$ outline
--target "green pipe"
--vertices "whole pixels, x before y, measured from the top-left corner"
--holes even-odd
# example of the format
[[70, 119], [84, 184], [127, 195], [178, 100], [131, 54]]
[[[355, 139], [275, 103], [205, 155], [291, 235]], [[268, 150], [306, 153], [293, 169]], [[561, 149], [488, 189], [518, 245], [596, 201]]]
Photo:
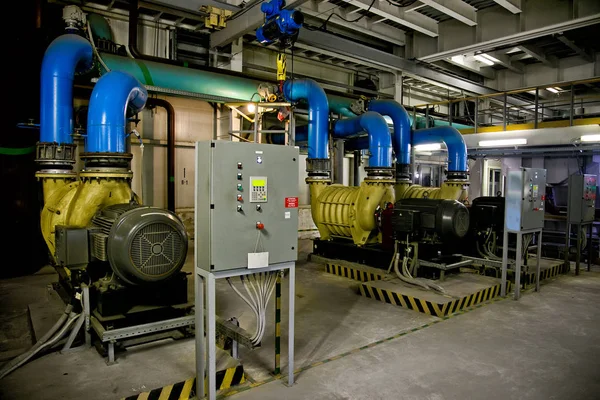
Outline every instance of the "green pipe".
[[91, 13], [92, 14], [88, 14], [87, 19], [90, 24], [90, 29], [91, 27], [93, 37], [96, 39], [103, 39], [111, 41], [114, 41], [112, 33], [110, 26], [105, 18], [100, 15]]
[[24, 155], [29, 154], [35, 152], [36, 146], [31, 146], [33, 147], [17, 148], [12, 148], [0, 147], [0, 154], [3, 155], [9, 155], [13, 156]]
[[118, 70], [126, 72], [132, 75], [142, 83], [148, 85], [218, 97], [223, 101], [245, 101], [258, 100], [257, 87], [260, 82], [229, 75], [153, 62], [106, 54], [102, 54], [103, 60], [111, 70]]

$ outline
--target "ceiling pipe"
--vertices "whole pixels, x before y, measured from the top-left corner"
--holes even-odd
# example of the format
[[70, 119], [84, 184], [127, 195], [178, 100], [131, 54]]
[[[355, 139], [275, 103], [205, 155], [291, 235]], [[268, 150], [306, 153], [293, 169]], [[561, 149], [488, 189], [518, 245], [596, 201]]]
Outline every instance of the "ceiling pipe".
[[144, 107], [148, 97], [147, 91], [141, 83], [131, 75], [121, 71], [111, 71], [100, 78], [93, 89], [89, 105], [87, 135], [85, 143], [85, 153], [126, 153], [126, 115], [128, 107], [135, 113], [141, 111]]
[[166, 100], [157, 98], [150, 98], [147, 105], [151, 105], [161, 107], [165, 109], [167, 113], [167, 209], [175, 213], [175, 131], [175, 110], [171, 103]]
[[42, 64], [41, 77], [40, 142], [50, 143], [55, 142], [59, 144], [72, 144], [73, 122], [73, 83], [76, 69], [83, 70], [88, 69], [91, 65], [93, 57], [92, 45], [86, 39], [74, 34], [65, 34], [55, 39], [46, 50]]
[[368, 135], [368, 148], [370, 153], [369, 166], [370, 169], [392, 168], [392, 141], [388, 125], [383, 116], [373, 111], [368, 112], [352, 118], [337, 120], [333, 126], [333, 137], [338, 138], [345, 138], [359, 134], [366, 131]]

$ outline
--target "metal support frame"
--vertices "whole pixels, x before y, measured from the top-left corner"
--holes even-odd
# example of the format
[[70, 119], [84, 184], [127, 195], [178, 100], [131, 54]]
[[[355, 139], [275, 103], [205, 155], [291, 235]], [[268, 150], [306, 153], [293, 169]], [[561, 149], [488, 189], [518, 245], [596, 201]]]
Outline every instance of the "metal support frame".
[[195, 324], [196, 330], [195, 334], [196, 354], [196, 396], [199, 400], [205, 397], [204, 377], [208, 376], [208, 400], [216, 400], [216, 280], [220, 279], [266, 272], [289, 270], [288, 331], [288, 385], [292, 386], [294, 382], [294, 320], [295, 298], [295, 262], [284, 262], [286, 263], [273, 264], [265, 268], [253, 269], [240, 269], [212, 272], [206, 270], [196, 265], [195, 282]]
[[501, 295], [502, 297], [506, 296], [508, 260], [508, 249], [509, 251], [508, 241], [509, 233], [513, 233], [517, 235], [517, 239], [515, 259], [515, 273], [514, 300], [520, 299], [521, 280], [522, 253], [523, 235], [528, 234], [538, 234], [537, 258], [536, 263], [536, 284], [535, 291], [539, 292], [540, 288], [541, 262], [542, 228], [518, 231], [508, 230], [505, 224], [504, 230], [503, 241], [502, 271], [501, 282]]
[[571, 234], [572, 226], [576, 226], [577, 228], [576, 256], [575, 261], [575, 275], [579, 275], [580, 271], [582, 236], [581, 238], [582, 229], [587, 226], [588, 234], [587, 267], [587, 272], [591, 271], [592, 247], [593, 222], [571, 223], [567, 222], [566, 231], [566, 240], [564, 256], [564, 263], [565, 267], [570, 269], [570, 254]]

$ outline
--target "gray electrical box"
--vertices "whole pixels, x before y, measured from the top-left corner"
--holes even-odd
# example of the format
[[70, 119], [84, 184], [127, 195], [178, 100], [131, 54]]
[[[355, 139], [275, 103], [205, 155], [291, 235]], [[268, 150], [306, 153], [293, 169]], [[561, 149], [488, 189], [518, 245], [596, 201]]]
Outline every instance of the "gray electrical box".
[[56, 261], [58, 265], [68, 267], [81, 267], [86, 266], [89, 262], [88, 230], [85, 228], [81, 228], [58, 225], [55, 228], [55, 241], [56, 245], [55, 250]]
[[209, 271], [219, 271], [243, 268], [257, 268], [271, 264], [293, 261], [297, 260], [298, 226], [298, 201], [299, 151], [296, 147], [225, 141], [216, 140], [196, 143], [196, 190], [195, 233], [199, 244], [196, 249], [197, 265]]
[[544, 209], [546, 178], [546, 169], [524, 168], [508, 171], [508, 173], [505, 208], [506, 227], [511, 231], [519, 231], [535, 229], [542, 229], [544, 225]]
[[573, 223], [578, 224], [584, 222], [593, 222], [595, 218], [595, 209], [597, 180], [597, 176], [588, 174], [582, 175], [570, 175], [568, 183], [568, 202], [567, 206], [569, 223]]

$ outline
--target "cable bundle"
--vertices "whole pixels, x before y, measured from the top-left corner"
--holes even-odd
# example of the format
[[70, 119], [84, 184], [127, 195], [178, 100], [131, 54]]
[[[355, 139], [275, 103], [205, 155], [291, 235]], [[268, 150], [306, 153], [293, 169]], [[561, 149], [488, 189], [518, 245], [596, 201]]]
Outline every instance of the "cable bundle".
[[266, 272], [244, 276], [240, 276], [241, 281], [247, 294], [247, 296], [242, 293], [233, 283], [231, 279], [227, 277], [227, 281], [233, 290], [242, 298], [255, 314], [257, 327], [256, 332], [251, 338], [252, 342], [255, 346], [260, 344], [264, 335], [266, 323], [266, 310], [277, 281], [277, 272]]

